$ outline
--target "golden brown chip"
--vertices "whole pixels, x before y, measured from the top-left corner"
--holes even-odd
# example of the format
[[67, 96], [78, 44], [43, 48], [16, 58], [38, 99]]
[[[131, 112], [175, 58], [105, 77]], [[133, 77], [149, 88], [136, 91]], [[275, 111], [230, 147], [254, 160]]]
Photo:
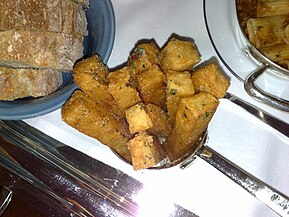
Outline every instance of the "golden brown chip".
[[187, 41], [179, 40], [175, 38], [172, 38], [163, 49], [161, 52], [161, 65], [162, 69], [166, 70], [170, 70], [181, 71], [189, 70], [198, 63], [200, 62], [200, 56], [193, 42]]
[[143, 71], [136, 75], [136, 79], [139, 91], [144, 103], [151, 103], [160, 106], [161, 108], [165, 108], [166, 106], [166, 85], [165, 87], [166, 76], [160, 69], [157, 65], [153, 65], [148, 69], [144, 71]]
[[112, 111], [112, 112], [122, 118], [124, 115], [116, 103], [108, 89], [108, 84], [107, 79], [108, 69], [103, 63], [99, 56], [95, 55], [91, 57], [80, 62], [76, 64], [73, 71], [74, 81], [83, 92], [93, 99], [97, 100], [103, 104], [107, 109]]
[[137, 46], [129, 57], [128, 62], [128, 66], [130, 67], [133, 76], [149, 68], [153, 65], [159, 65], [160, 63], [159, 57], [160, 55], [160, 51], [158, 46], [155, 41], [151, 41], [153, 42], [145, 42], [137, 45]]
[[69, 99], [64, 105], [61, 112], [62, 118], [64, 122], [81, 132], [98, 140], [112, 149], [128, 161], [131, 161], [130, 153], [127, 146], [127, 141], [131, 136], [127, 129], [127, 127], [122, 124], [126, 123], [118, 120], [104, 107], [99, 103], [98, 103], [80, 91], [76, 91]]
[[217, 97], [217, 98], [221, 98], [224, 97], [229, 86], [229, 82], [225, 76], [221, 71], [219, 67], [216, 63], [211, 63], [207, 65], [200, 68], [192, 73], [192, 79], [196, 92], [207, 92]]
[[152, 120], [147, 112], [145, 107], [143, 103], [139, 103], [125, 110], [126, 119], [129, 125], [129, 129], [132, 134], [149, 129], [153, 126]]
[[167, 101], [167, 108], [169, 116], [169, 120], [172, 126], [174, 125], [175, 121], [175, 115], [179, 105], [180, 100], [184, 97], [192, 96], [195, 92], [193, 84], [190, 73], [187, 71], [181, 72], [170, 70], [169, 69], [166, 73], [167, 77], [167, 85], [166, 89]]
[[202, 92], [192, 96], [181, 99], [176, 115], [175, 125], [171, 133], [167, 139], [165, 143], [165, 147], [171, 160], [177, 159], [188, 153], [192, 150], [194, 145], [198, 140], [200, 136], [206, 128], [216, 110], [219, 103], [217, 99], [212, 95], [206, 92]]
[[108, 87], [110, 92], [117, 103], [119, 107], [123, 112], [128, 108], [142, 101], [137, 90], [134, 84], [133, 79], [130, 72], [130, 68], [127, 66], [115, 71], [108, 74], [108, 78], [109, 82]]
[[163, 149], [160, 144], [156, 138], [148, 134], [144, 131], [142, 131], [135, 135], [135, 137], [128, 142], [128, 146], [131, 153], [133, 168], [134, 170], [138, 170], [148, 168], [153, 166], [157, 164], [162, 160], [164, 156], [164, 152]]
[[151, 120], [152, 120], [153, 126], [149, 129], [147, 131], [152, 134], [156, 136], [167, 137], [171, 131], [172, 129], [172, 128], [168, 120], [168, 116], [165, 110], [164, 110], [158, 106], [157, 106], [153, 104], [147, 104], [146, 107], [146, 109], [149, 115]]

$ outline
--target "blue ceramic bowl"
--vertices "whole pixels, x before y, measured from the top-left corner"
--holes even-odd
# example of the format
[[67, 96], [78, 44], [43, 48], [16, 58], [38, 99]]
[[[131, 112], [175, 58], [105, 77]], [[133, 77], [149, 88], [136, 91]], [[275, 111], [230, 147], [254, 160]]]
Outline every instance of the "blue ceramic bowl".
[[[88, 36], [84, 40], [84, 57], [87, 57], [96, 54], [100, 55], [105, 63], [107, 62], [112, 50], [115, 37], [115, 18], [112, 5], [109, 0], [94, 0], [90, 2], [90, 6], [86, 11], [86, 15], [88, 23]], [[46, 114], [60, 108], [77, 88], [77, 85], [73, 81], [72, 73], [63, 73], [63, 84], [52, 94], [38, 98], [26, 98], [13, 101], [0, 101], [0, 119], [5, 120], [15, 120], [31, 118]]]

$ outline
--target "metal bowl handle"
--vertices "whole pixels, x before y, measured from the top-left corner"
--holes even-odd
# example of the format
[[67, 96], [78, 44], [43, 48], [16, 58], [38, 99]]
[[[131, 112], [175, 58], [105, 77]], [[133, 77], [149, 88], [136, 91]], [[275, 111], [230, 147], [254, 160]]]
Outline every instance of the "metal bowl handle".
[[286, 112], [289, 112], [289, 102], [285, 100], [271, 95], [260, 88], [256, 85], [256, 82], [259, 77], [270, 67], [266, 64], [262, 64], [262, 65], [248, 75], [244, 82], [244, 86], [247, 93], [253, 98], [258, 101], [266, 104], [273, 107]]

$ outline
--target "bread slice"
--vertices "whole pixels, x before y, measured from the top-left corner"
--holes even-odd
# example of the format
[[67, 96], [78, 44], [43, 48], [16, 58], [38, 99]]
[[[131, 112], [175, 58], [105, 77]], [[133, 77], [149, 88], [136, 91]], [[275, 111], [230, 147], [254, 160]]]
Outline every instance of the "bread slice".
[[0, 31], [0, 66], [6, 66], [17, 68], [40, 68], [42, 69], [49, 68], [62, 71], [71, 71], [76, 60], [77, 60], [83, 56], [83, 36], [76, 34], [70, 34], [39, 31], [28, 31], [9, 30], [5, 31]]
[[0, 67], [0, 85], [1, 89], [0, 94], [0, 100], [4, 100], [11, 101], [15, 99], [32, 96], [33, 97], [38, 97], [42, 96], [47, 95], [55, 91], [61, 85], [63, 81], [61, 72], [49, 69], [38, 70], [34, 69], [16, 69], [12, 68]]
[[59, 32], [72, 34], [74, 33], [78, 33], [82, 35], [87, 35], [87, 22], [86, 18], [85, 13], [82, 6], [71, 0], [17, 0], [0, 0], [0, 31], [12, 29], [21, 30], [30, 30]]

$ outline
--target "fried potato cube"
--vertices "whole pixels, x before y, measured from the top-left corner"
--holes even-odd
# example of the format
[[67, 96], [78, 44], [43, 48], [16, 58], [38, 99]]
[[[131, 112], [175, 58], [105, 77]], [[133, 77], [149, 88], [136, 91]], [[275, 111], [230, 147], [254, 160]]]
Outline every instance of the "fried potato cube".
[[109, 73], [108, 69], [104, 64], [99, 56], [95, 55], [87, 59], [81, 61], [76, 64], [73, 70], [74, 81], [83, 92], [94, 99], [104, 104], [108, 110], [111, 110], [115, 114], [121, 117], [125, 116], [124, 115], [119, 108], [108, 89], [107, 74]]
[[200, 56], [196, 48], [194, 43], [190, 41], [186, 41], [175, 39], [177, 38], [172, 38], [165, 46], [162, 50], [161, 53], [161, 65], [162, 69], [166, 70], [185, 71], [190, 69], [198, 63], [200, 62]]
[[179, 105], [180, 100], [184, 97], [192, 96], [195, 92], [193, 82], [192, 82], [190, 73], [187, 71], [181, 72], [170, 70], [169, 69], [166, 73], [167, 77], [167, 86], [166, 90], [167, 100], [167, 108], [169, 116], [169, 120], [173, 127], [175, 120], [175, 115]]
[[179, 103], [182, 98], [183, 97], [175, 96], [173, 97], [169, 97], [167, 100], [168, 117], [169, 123], [172, 125], [170, 126], [174, 126], [175, 122], [175, 118], [177, 109], [178, 109]]
[[97, 76], [97, 81], [98, 79], [102, 82], [104, 82], [106, 81], [106, 77], [109, 72], [108, 68], [107, 67], [102, 61], [101, 57], [97, 55], [94, 55], [90, 57], [79, 62], [75, 64], [73, 71], [75, 73], [83, 73], [92, 74]]
[[145, 103], [152, 103], [159, 106], [163, 108], [165, 108], [166, 104], [166, 85], [165, 87], [166, 76], [160, 69], [157, 65], [153, 65], [148, 69], [144, 71], [143, 71], [136, 75], [136, 79], [139, 91], [142, 98]]
[[133, 168], [134, 170], [138, 170], [148, 168], [153, 166], [157, 164], [163, 159], [164, 155], [164, 151], [161, 145], [155, 137], [146, 133], [145, 131], [142, 131], [135, 135], [134, 139], [129, 140], [128, 145], [129, 149], [131, 153]]
[[108, 78], [109, 82], [108, 84], [109, 92], [110, 92], [117, 103], [119, 107], [123, 112], [128, 108], [140, 102], [142, 100], [141, 99], [137, 90], [133, 82], [133, 78], [131, 76], [129, 67], [126, 66], [124, 67], [108, 74]]
[[127, 143], [131, 136], [127, 129], [123, 124], [125, 122], [121, 122], [114, 117], [101, 103], [99, 103], [88, 96], [81, 91], [77, 89], [74, 93], [63, 106], [61, 111], [62, 119], [65, 122], [69, 125], [81, 132], [100, 141], [102, 144], [106, 145], [112, 149], [125, 159], [130, 162], [131, 158], [130, 153], [128, 149]]
[[158, 106], [153, 104], [147, 104], [146, 107], [146, 109], [152, 121], [153, 125], [150, 129], [146, 130], [150, 133], [156, 136], [167, 137], [171, 131], [172, 129], [172, 128], [168, 120], [168, 115], [165, 110]]
[[137, 45], [137, 46], [133, 51], [129, 57], [128, 61], [128, 65], [129, 65], [132, 71], [133, 76], [134, 75], [145, 70], [149, 68], [153, 65], [158, 65], [160, 64], [160, 60], [159, 58], [160, 54], [160, 50], [158, 46], [155, 41], [150, 41], [152, 42], [145, 42]]
[[206, 92], [210, 93], [218, 98], [220, 98], [224, 97], [228, 88], [230, 84], [229, 82], [217, 64], [213, 62], [209, 64], [198, 69], [192, 73], [192, 79], [196, 92]]
[[147, 112], [145, 107], [143, 103], [139, 103], [125, 110], [125, 114], [127, 122], [128, 122], [129, 126], [130, 133], [134, 134], [135, 133], [149, 129], [153, 126], [153, 123], [148, 113]]
[[165, 148], [168, 154], [170, 160], [175, 160], [183, 156], [191, 150], [195, 148], [194, 146], [212, 118], [216, 110], [219, 103], [218, 99], [212, 95], [206, 92], [202, 92], [186, 98], [181, 99], [176, 115], [175, 125], [171, 133], [167, 139], [165, 143]]

